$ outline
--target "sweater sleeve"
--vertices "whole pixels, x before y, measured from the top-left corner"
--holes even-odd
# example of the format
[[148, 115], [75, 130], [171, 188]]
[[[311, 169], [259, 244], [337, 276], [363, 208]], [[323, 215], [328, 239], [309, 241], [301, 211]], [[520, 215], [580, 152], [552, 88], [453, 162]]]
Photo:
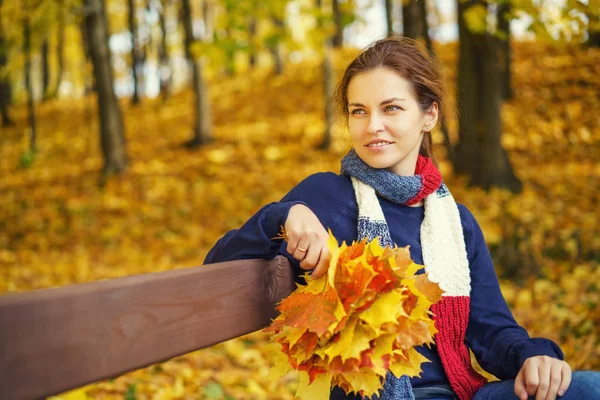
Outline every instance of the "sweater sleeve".
[[330, 197], [334, 194], [326, 190], [331, 184], [340, 181], [334, 173], [318, 173], [308, 177], [298, 184], [279, 201], [271, 203], [263, 207], [244, 224], [241, 228], [232, 230], [225, 234], [213, 247], [209, 252], [204, 263], [209, 264], [234, 260], [258, 258], [271, 259], [280, 254], [288, 258], [297, 272], [301, 272], [297, 263], [285, 250], [286, 244], [281, 240], [272, 240], [280, 231], [280, 227], [285, 224], [289, 212], [292, 206], [302, 204], [310, 208], [324, 224], [331, 205]]
[[479, 363], [485, 370], [501, 379], [514, 379], [518, 373], [526, 359], [533, 356], [544, 355], [564, 360], [563, 353], [557, 344], [550, 340], [542, 338], [530, 338], [527, 332], [515, 320], [501, 292], [491, 257], [480, 228], [474, 217], [466, 207], [459, 205], [459, 209], [461, 217], [470, 267], [471, 284], [470, 307], [470, 315], [466, 337], [467, 344], [474, 353]]
[[281, 225], [284, 225], [289, 211], [293, 205], [305, 203], [299, 201], [288, 201], [284, 202], [276, 202], [266, 205], [262, 208], [245, 223], [241, 228], [232, 230], [226, 233], [213, 247], [209, 252], [203, 264], [209, 264], [229, 261], [234, 260], [260, 258], [271, 259], [277, 255], [282, 244], [282, 240], [274, 240], [280, 230]]

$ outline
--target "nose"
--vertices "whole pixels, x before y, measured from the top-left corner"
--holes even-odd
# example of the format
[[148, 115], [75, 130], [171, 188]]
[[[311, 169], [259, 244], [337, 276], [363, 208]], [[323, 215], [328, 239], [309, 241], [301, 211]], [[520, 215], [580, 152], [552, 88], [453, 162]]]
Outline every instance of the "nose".
[[376, 134], [379, 132], [384, 131], [384, 126], [382, 118], [376, 113], [371, 113], [369, 120], [369, 123], [367, 127], [367, 133], [372, 134]]

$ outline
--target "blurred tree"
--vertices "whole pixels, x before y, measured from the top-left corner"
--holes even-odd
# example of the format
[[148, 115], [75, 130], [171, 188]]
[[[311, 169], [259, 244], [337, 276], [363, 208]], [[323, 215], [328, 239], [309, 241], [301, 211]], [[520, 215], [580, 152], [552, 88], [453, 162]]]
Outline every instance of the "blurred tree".
[[159, 22], [161, 34], [161, 39], [159, 43], [159, 48], [158, 52], [159, 56], [160, 91], [162, 95], [163, 100], [167, 99], [170, 93], [172, 80], [171, 78], [172, 72], [170, 67], [167, 43], [166, 13], [166, 9], [168, 4], [168, 0], [156, 0], [154, 7], [156, 6], [159, 17]]
[[423, 29], [420, 25], [421, 19], [419, 15], [420, 11], [416, 0], [402, 0], [402, 12], [403, 34], [404, 36], [415, 39], [420, 35]]
[[56, 0], [57, 16], [57, 40], [55, 50], [57, 61], [57, 73], [56, 82], [53, 90], [48, 95], [49, 98], [53, 98], [57, 96], [64, 77], [65, 63], [65, 56], [64, 52], [65, 46], [65, 38], [66, 16], [67, 11], [66, 4], [64, 4], [64, 0]]
[[249, 64], [250, 68], [254, 68], [256, 66], [257, 56], [258, 49], [255, 43], [256, 39], [257, 31], [257, 18], [256, 11], [257, 10], [253, 9], [248, 18], [248, 52]]
[[393, 22], [394, 24], [393, 17], [394, 1], [392, 0], [385, 0], [385, 10], [386, 18], [387, 36], [393, 36], [395, 33], [393, 27]]
[[[10, 126], [15, 124], [10, 117], [9, 110], [9, 106], [12, 101], [12, 89], [7, 69], [8, 63], [8, 47], [5, 40], [4, 31], [2, 24], [2, 18], [0, 18], [0, 114], [2, 121], [2, 126]], [[3, 0], [0, 0], [0, 17], [2, 14], [2, 10]]]
[[332, 4], [333, 18], [335, 25], [335, 32], [332, 38], [332, 46], [335, 48], [340, 48], [343, 46], [344, 34], [344, 28], [342, 12], [340, 8], [339, 0], [332, 0]]
[[333, 112], [333, 106], [332, 101], [334, 94], [335, 87], [333, 73], [333, 38], [327, 23], [331, 21], [331, 14], [333, 13], [323, 9], [323, 0], [316, 0], [315, 4], [316, 8], [317, 28], [323, 32], [324, 36], [322, 40], [322, 73], [323, 103], [325, 106], [325, 130], [323, 140], [318, 147], [325, 150], [331, 146], [332, 140]]
[[99, 113], [101, 147], [104, 159], [104, 165], [102, 173], [101, 183], [105, 182], [108, 176], [119, 173], [126, 169], [128, 162], [122, 116], [120, 108], [113, 87], [113, 75], [110, 50], [108, 44], [109, 34], [106, 16], [104, 0], [84, 0], [86, 13], [84, 23], [85, 34], [89, 48], [89, 54], [92, 61]]
[[[88, 65], [93, 63], [91, 56], [91, 52], [90, 48], [89, 39], [87, 34], [86, 23], [85, 19], [83, 19], [79, 26], [81, 34], [81, 40], [85, 62]], [[83, 77], [84, 94], [88, 94], [96, 90], [95, 83], [93, 77], [88, 74], [84, 74]]]
[[[429, 24], [427, 18], [427, 0], [406, 0], [402, 2], [402, 12], [404, 28], [404, 36], [420, 41], [424, 44], [426, 48], [431, 54], [435, 55], [432, 42], [429, 33]], [[442, 133], [447, 151], [447, 156], [450, 161], [453, 157], [453, 153], [450, 141], [448, 128], [446, 123], [443, 119], [440, 124]]]
[[427, 19], [427, 5], [425, 0], [404, 0], [402, 4], [403, 30], [404, 36], [417, 40], [422, 40], [425, 44], [428, 50], [432, 52], [432, 45], [429, 33], [429, 25]]
[[416, 1], [418, 8], [418, 17], [420, 21], [418, 25], [420, 27], [420, 31], [417, 37], [418, 38], [424, 41], [427, 48], [430, 52], [433, 52], [433, 48], [431, 40], [429, 33], [429, 25], [427, 17], [427, 0], [422, 0], [420, 1]]
[[[212, 140], [212, 129], [210, 99], [208, 86], [204, 80], [203, 71], [203, 57], [197, 57], [192, 49], [196, 42], [193, 32], [193, 17], [190, 0], [182, 0], [181, 16], [185, 34], [184, 43], [186, 57], [191, 67], [192, 75], [192, 83], [195, 96], [195, 105], [194, 110], [195, 118], [194, 133], [192, 139], [186, 142], [185, 146], [189, 148], [195, 148], [208, 143]], [[204, 8], [205, 14], [207, 16], [207, 8]]]
[[587, 45], [591, 47], [600, 47], [600, 0], [589, 0], [586, 4], [578, 0], [579, 7], [585, 6], [585, 14], [588, 21], [587, 31], [588, 35], [586, 42]]
[[274, 71], [275, 75], [280, 75], [283, 71], [283, 61], [281, 51], [281, 45], [283, 34], [280, 32], [284, 32], [285, 28], [285, 23], [283, 18], [274, 13], [272, 15], [272, 22], [275, 27], [277, 34], [272, 37], [276, 40], [271, 41], [268, 46], [269, 50], [272, 55], [274, 63]]
[[42, 43], [41, 49], [42, 73], [42, 87], [43, 99], [47, 99], [49, 94], [50, 79], [49, 50], [49, 42], [48, 38], [45, 38]]
[[265, 44], [273, 59], [274, 67], [274, 75], [280, 75], [284, 69], [284, 62], [282, 52], [282, 45], [287, 35], [285, 23], [287, 0], [272, 0], [268, 3], [263, 4], [268, 8], [272, 25], [271, 32], [265, 38]]
[[497, 39], [499, 40], [498, 51], [499, 62], [498, 65], [500, 72], [501, 91], [503, 100], [510, 100], [513, 96], [513, 92], [511, 82], [511, 48], [510, 44], [511, 36], [510, 30], [511, 8], [511, 0], [504, 0], [498, 4], [497, 15]]
[[502, 187], [518, 193], [522, 187], [521, 183], [515, 175], [509, 161], [508, 156], [501, 144], [502, 124], [500, 115], [501, 93], [498, 80], [497, 53], [497, 40], [493, 33], [487, 32], [487, 2], [483, 0], [472, 0], [468, 1], [458, 0], [459, 50], [457, 93], [458, 103], [463, 108], [459, 113], [459, 141], [455, 151], [454, 168], [457, 173], [469, 175], [471, 185], [488, 189], [493, 186]]
[[29, 122], [29, 149], [30, 155], [35, 154], [36, 148], [36, 133], [35, 103], [31, 78], [31, 41], [32, 37], [31, 30], [31, 15], [33, 11], [38, 4], [26, 2], [23, 5], [23, 14], [21, 22], [23, 29], [23, 52], [25, 60], [24, 67], [24, 75], [25, 87], [27, 94], [28, 120]]
[[354, 0], [347, 0], [343, 1], [337, 0], [331, 0], [332, 12], [332, 16], [335, 29], [332, 39], [332, 46], [337, 49], [343, 47], [344, 37], [344, 32], [345, 28], [356, 20], [356, 5]]
[[136, 105], [140, 103], [139, 84], [138, 75], [137, 73], [140, 62], [139, 58], [139, 46], [137, 22], [136, 13], [137, 9], [136, 8], [135, 0], [128, 0], [128, 27], [131, 39], [130, 49], [131, 63], [131, 67], [133, 86], [132, 104]]

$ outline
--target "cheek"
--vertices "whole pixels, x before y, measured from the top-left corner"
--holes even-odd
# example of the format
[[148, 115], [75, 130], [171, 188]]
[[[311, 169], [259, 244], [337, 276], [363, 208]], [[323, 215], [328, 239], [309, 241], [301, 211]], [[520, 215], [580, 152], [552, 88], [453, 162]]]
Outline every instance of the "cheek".
[[348, 123], [348, 127], [349, 133], [353, 141], [361, 137], [363, 132], [364, 132], [364, 127], [362, 121], [354, 119], [350, 119]]

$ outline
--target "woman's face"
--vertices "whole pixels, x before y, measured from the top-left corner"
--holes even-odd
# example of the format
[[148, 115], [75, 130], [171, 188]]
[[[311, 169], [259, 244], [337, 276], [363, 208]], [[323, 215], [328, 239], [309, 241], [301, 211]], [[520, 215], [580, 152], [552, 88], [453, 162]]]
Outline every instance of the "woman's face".
[[408, 81], [392, 70], [385, 68], [378, 68], [355, 75], [349, 83], [348, 92], [349, 129], [354, 149], [360, 158], [373, 168], [386, 169], [399, 175], [414, 175], [416, 163], [424, 131], [430, 131], [437, 121], [438, 111], [436, 102], [426, 113], [422, 111]]

